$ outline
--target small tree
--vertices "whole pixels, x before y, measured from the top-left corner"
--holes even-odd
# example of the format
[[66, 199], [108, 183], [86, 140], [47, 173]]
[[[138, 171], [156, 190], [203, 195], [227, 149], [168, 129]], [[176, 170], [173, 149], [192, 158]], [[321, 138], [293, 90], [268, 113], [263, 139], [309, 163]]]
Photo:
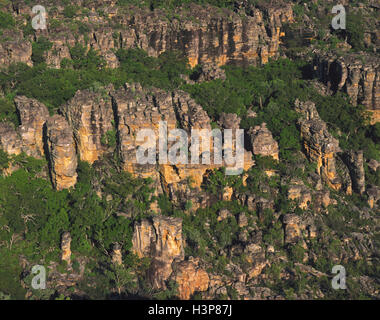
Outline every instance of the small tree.
[[[106, 275], [110, 280], [112, 286], [116, 287], [119, 296], [120, 296], [122, 291], [130, 291], [130, 290], [135, 288], [136, 284], [133, 279], [133, 275], [130, 268], [126, 268], [122, 265], [111, 265], [110, 269], [105, 272]], [[125, 288], [128, 287], [128, 289]]]

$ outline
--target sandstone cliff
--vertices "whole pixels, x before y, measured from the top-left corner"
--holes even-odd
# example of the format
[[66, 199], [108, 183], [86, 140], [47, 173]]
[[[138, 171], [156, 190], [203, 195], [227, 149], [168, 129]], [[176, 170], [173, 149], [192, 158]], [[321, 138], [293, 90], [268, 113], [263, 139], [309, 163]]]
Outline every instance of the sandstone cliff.
[[168, 279], [172, 272], [172, 262], [176, 259], [183, 260], [184, 256], [184, 252], [182, 234], [182, 220], [178, 218], [159, 216], [155, 216], [152, 221], [144, 220], [135, 226], [132, 242], [133, 246], [132, 250], [140, 257], [148, 257], [152, 259], [150, 267], [148, 271], [148, 278], [154, 289], [166, 288], [165, 281]]
[[339, 142], [328, 132], [326, 123], [321, 120], [313, 102], [307, 102], [303, 103], [296, 99], [295, 107], [297, 112], [299, 112], [301, 116], [298, 122], [300, 127], [303, 144], [305, 151], [310, 160], [317, 163], [317, 171], [328, 185], [335, 190], [340, 190], [342, 186], [342, 182], [336, 171], [335, 160], [336, 153], [341, 151], [339, 147]]
[[19, 128], [20, 135], [22, 140], [22, 149], [27, 155], [32, 156], [37, 158], [41, 158], [44, 154], [43, 137], [43, 128], [45, 123], [49, 116], [49, 113], [45, 105], [34, 99], [28, 98], [24, 96], [18, 96], [15, 98], [15, 102], [19, 115], [21, 124]]
[[53, 185], [57, 190], [66, 189], [72, 187], [76, 184], [77, 176], [76, 170], [77, 166], [77, 157], [76, 157], [74, 141], [72, 131], [67, 122], [61, 115], [53, 115], [46, 123], [48, 155], [51, 170], [50, 171]]
[[317, 77], [334, 91], [341, 90], [347, 93], [350, 97], [351, 101], [354, 105], [361, 104], [365, 106], [372, 114], [372, 123], [380, 122], [380, 60], [377, 56], [373, 56], [366, 54], [351, 54], [340, 57], [330, 54], [318, 54], [314, 60], [314, 71]]
[[[211, 64], [223, 65], [228, 63], [249, 64], [257, 64], [266, 63], [270, 57], [278, 58], [282, 24], [293, 22], [293, 13], [290, 4], [274, 6], [251, 7], [238, 13], [225, 9], [220, 9], [210, 6], [201, 6], [193, 4], [176, 9], [176, 17], [169, 20], [163, 10], [131, 7], [131, 10], [120, 10], [116, 7], [114, 2], [106, 3], [95, 1], [86, 5], [91, 12], [83, 18], [83, 22], [89, 22], [91, 27], [86, 34], [79, 34], [75, 37], [68, 27], [63, 25], [53, 30], [49, 28], [43, 32], [54, 45], [46, 54], [47, 63], [53, 67], [59, 68], [62, 59], [69, 58], [69, 47], [74, 45], [76, 41], [90, 48], [98, 50], [105, 59], [109, 67], [114, 68], [118, 66], [118, 61], [112, 50], [120, 48], [143, 48], [149, 55], [156, 56], [166, 51], [178, 50], [184, 53], [192, 67], [198, 64]], [[8, 65], [12, 62], [24, 62], [31, 64], [32, 49], [29, 42], [21, 40], [17, 43], [8, 43], [0, 46], [0, 52], [5, 52], [0, 57], [4, 57], [3, 65]], [[32, 16], [31, 6], [20, 1], [16, 1], [10, 9], [14, 11], [15, 15], [27, 23], [26, 17]], [[61, 18], [63, 14], [63, 6], [51, 8], [49, 3], [45, 3], [50, 18]], [[103, 10], [106, 15], [100, 16], [98, 10]], [[119, 26], [117, 30], [111, 27], [113, 23]], [[112, 23], [106, 20], [111, 19]]]
[[81, 160], [89, 162], [91, 164], [98, 159], [103, 153], [107, 151], [107, 147], [101, 142], [103, 137], [110, 131], [114, 129], [112, 124], [114, 120], [113, 115], [111, 100], [105, 88], [103, 92], [95, 92], [88, 90], [77, 91], [76, 95], [62, 108], [62, 112], [65, 116], [73, 130], [76, 146]]

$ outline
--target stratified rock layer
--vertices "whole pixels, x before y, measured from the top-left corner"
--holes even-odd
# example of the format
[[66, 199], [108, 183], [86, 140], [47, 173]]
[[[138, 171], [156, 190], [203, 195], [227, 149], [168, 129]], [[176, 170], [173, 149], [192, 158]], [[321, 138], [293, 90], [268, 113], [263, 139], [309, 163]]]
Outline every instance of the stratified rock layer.
[[362, 150], [356, 151], [350, 150], [352, 151], [346, 152], [345, 157], [346, 163], [350, 173], [352, 183], [352, 187], [354, 191], [362, 195], [365, 191], [365, 178], [364, 163], [363, 152]]
[[[269, 58], [279, 56], [279, 49], [282, 24], [294, 22], [291, 4], [256, 7], [249, 8], [249, 15], [209, 6], [201, 6], [194, 4], [175, 9], [175, 17], [167, 20], [167, 13], [161, 9], [150, 10], [146, 8], [132, 7], [128, 10], [120, 10], [111, 3], [105, 8], [103, 2], [94, 1], [84, 5], [91, 11], [83, 18], [83, 22], [89, 22], [93, 27], [83, 33], [74, 34], [66, 25], [55, 27], [53, 32], [48, 28], [43, 34], [53, 43], [52, 47], [45, 55], [47, 63], [52, 67], [59, 68], [63, 59], [70, 57], [69, 47], [73, 47], [77, 41], [88, 49], [92, 48], [100, 52], [109, 67], [114, 68], [118, 66], [118, 61], [112, 50], [119, 49], [140, 48], [146, 50], [149, 55], [158, 57], [163, 52], [176, 50], [181, 52], [187, 57], [189, 64], [193, 67], [198, 64], [210, 64], [223, 65], [228, 63], [247, 64], [254, 64], [267, 63]], [[31, 65], [32, 45], [20, 36], [14, 42], [9, 41], [0, 45], [0, 61], [2, 65], [8, 65], [13, 62], [23, 62]], [[32, 15], [31, 6], [22, 2], [16, 2], [11, 8], [16, 16], [24, 19], [25, 23], [31, 23], [26, 19]], [[55, 19], [62, 19], [63, 8], [54, 8]], [[107, 18], [120, 26], [118, 30], [110, 27]], [[46, 2], [47, 12], [53, 11]], [[100, 10], [104, 12], [105, 17], [98, 14]]]
[[17, 96], [15, 99], [16, 108], [17, 108], [20, 118], [21, 126], [20, 124], [19, 130], [22, 141], [22, 149], [27, 155], [32, 156], [37, 158], [41, 158], [44, 154], [43, 137], [43, 128], [45, 123], [49, 116], [49, 112], [45, 105], [34, 99], [28, 98], [24, 96]]
[[62, 111], [73, 130], [78, 152], [82, 161], [86, 161], [91, 164], [95, 161], [107, 150], [106, 146], [101, 143], [102, 137], [104, 137], [108, 131], [114, 130], [112, 123], [114, 119], [112, 110], [111, 99], [108, 95], [108, 93], [104, 88], [104, 92], [100, 92], [96, 93], [90, 90], [77, 91], [74, 97], [70, 100], [68, 104], [63, 107]]

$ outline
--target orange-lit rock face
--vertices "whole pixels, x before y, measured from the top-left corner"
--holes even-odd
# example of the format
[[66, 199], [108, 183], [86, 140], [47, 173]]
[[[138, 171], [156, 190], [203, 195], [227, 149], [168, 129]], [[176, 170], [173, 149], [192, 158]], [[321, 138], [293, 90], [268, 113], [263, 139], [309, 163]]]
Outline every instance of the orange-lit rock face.
[[307, 209], [309, 205], [312, 201], [312, 197], [310, 191], [303, 185], [302, 181], [292, 181], [290, 187], [289, 185], [288, 194], [288, 199], [292, 200], [296, 200], [298, 203], [299, 208], [303, 209], [303, 210]]
[[21, 126], [20, 124], [19, 130], [22, 141], [22, 149], [27, 155], [32, 156], [37, 158], [41, 158], [44, 154], [43, 139], [43, 128], [45, 123], [49, 116], [49, 113], [46, 106], [34, 99], [31, 99], [24, 96], [17, 96], [15, 99], [15, 104], [20, 116]]
[[51, 170], [51, 175], [53, 186], [58, 190], [67, 189], [74, 186], [77, 180], [77, 175], [76, 171], [77, 165], [77, 159], [75, 151], [75, 147], [73, 138], [72, 131], [67, 122], [62, 116], [54, 115], [48, 119], [46, 124], [47, 128], [47, 145], [49, 154], [48, 154]]
[[[204, 164], [201, 159], [198, 164], [191, 164], [191, 136], [192, 130], [211, 130], [211, 121], [207, 114], [187, 93], [180, 91], [169, 93], [157, 89], [143, 90], [140, 85], [136, 84], [131, 85], [127, 84], [126, 87], [115, 92], [111, 93], [115, 105], [120, 145], [119, 150], [123, 169], [137, 176], [144, 177], [150, 177], [159, 182], [167, 192], [169, 187], [183, 181], [191, 181], [192, 187], [200, 188], [204, 176], [208, 170], [218, 168], [223, 164], [214, 164], [213, 143], [212, 137], [208, 148], [202, 144], [203, 139], [201, 134], [200, 143], [200, 153], [210, 150], [210, 164]], [[188, 163], [171, 164], [169, 159], [163, 164], [159, 157], [160, 133], [160, 122], [166, 122], [167, 129], [163, 135], [171, 136], [170, 131], [177, 128], [185, 130], [187, 134], [188, 149], [186, 150]], [[156, 155], [156, 164], [137, 164], [136, 152], [143, 143], [146, 148], [152, 148]], [[152, 130], [153, 138], [151, 142], [147, 138], [143, 141], [137, 141], [137, 134], [144, 129]], [[245, 151], [244, 156], [244, 170], [253, 166], [252, 155]], [[178, 141], [168, 141], [168, 148]]]
[[182, 261], [175, 265], [175, 274], [171, 277], [178, 283], [178, 298], [182, 300], [189, 300], [195, 292], [199, 292], [206, 291], [208, 288], [210, 279], [206, 271], [198, 266], [197, 261], [190, 260], [192, 261]]
[[61, 244], [61, 248], [62, 252], [61, 255], [61, 259], [62, 261], [66, 261], [69, 265], [71, 262], [71, 240], [72, 240], [69, 232], [64, 232], [63, 236], [62, 234]]
[[321, 120], [313, 102], [306, 102], [304, 103], [297, 100], [296, 103], [296, 110], [302, 115], [298, 122], [300, 127], [304, 149], [310, 160], [317, 163], [317, 171], [328, 185], [335, 190], [340, 190], [342, 186], [341, 180], [336, 171], [335, 164], [335, 154], [340, 151], [338, 139], [336, 139], [328, 132], [326, 123]]
[[90, 90], [84, 90], [82, 91], [78, 91], [76, 94], [62, 110], [65, 116], [73, 130], [76, 143], [79, 153], [81, 161], [86, 161], [91, 164], [107, 151], [107, 147], [101, 143], [102, 138], [110, 131], [114, 129], [112, 123], [114, 119], [112, 110], [111, 99], [106, 91], [98, 93], [91, 92]]
[[[66, 26], [55, 28], [54, 32], [46, 31], [46, 36], [53, 44], [52, 48], [45, 53], [47, 64], [58, 69], [63, 59], [70, 58], [69, 47], [74, 46], [77, 41], [88, 49], [93, 48], [101, 54], [110, 68], [115, 68], [119, 64], [112, 50], [120, 49], [139, 48], [144, 50], [150, 55], [156, 57], [166, 51], [180, 51], [186, 56], [191, 67], [201, 64], [211, 62], [218, 65], [236, 63], [244, 65], [266, 63], [270, 57], [275, 57], [279, 56], [280, 30], [283, 24], [293, 22], [293, 17], [291, 5], [273, 6], [252, 7], [252, 14], [243, 16], [230, 10], [223, 10], [210, 6], [201, 6], [192, 3], [188, 7], [178, 8], [175, 13], [180, 18], [175, 18], [169, 21], [161, 9], [135, 8], [129, 12], [107, 8], [105, 14], [122, 26], [122, 31], [117, 31], [105, 26], [105, 18], [99, 16], [94, 12], [83, 18], [95, 25], [94, 29], [84, 34], [75, 34]], [[24, 40], [21, 35], [12, 35], [16, 40], [0, 43], [0, 65], [8, 65], [13, 62], [22, 62], [32, 65], [32, 47], [29, 41]], [[25, 9], [30, 12], [30, 8]]]
[[132, 242], [133, 245], [132, 250], [140, 257], [148, 257], [152, 258], [152, 262], [148, 272], [148, 277], [151, 283], [154, 288], [165, 288], [165, 282], [173, 271], [171, 265], [174, 259], [184, 260], [184, 252], [182, 234], [182, 220], [179, 218], [159, 216], [154, 216], [152, 222], [145, 220], [135, 226]]

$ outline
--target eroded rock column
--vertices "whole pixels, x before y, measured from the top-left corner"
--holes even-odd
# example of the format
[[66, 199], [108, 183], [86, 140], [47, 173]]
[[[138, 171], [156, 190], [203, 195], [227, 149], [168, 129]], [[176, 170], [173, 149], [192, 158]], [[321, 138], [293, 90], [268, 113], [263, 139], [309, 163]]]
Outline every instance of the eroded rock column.
[[77, 159], [72, 131], [67, 122], [61, 115], [54, 115], [48, 120], [46, 124], [48, 156], [50, 167], [51, 178], [54, 187], [58, 190], [67, 189], [74, 186], [77, 180], [77, 175], [76, 171], [77, 167]]

